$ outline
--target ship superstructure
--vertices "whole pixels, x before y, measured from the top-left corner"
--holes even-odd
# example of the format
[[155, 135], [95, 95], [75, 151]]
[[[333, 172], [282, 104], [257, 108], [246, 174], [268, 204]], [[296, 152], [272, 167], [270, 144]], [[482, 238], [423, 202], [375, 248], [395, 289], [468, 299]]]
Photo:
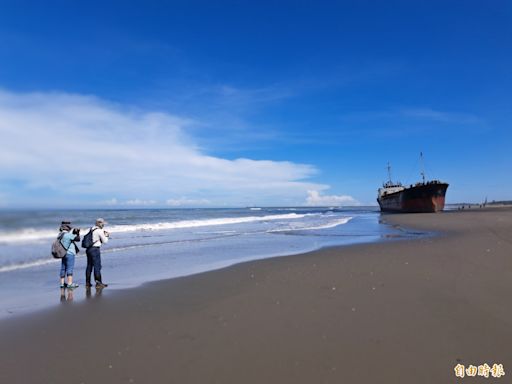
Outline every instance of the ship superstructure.
[[425, 172], [421, 171], [422, 181], [407, 187], [398, 182], [394, 183], [391, 179], [391, 168], [388, 163], [388, 174], [389, 180], [383, 184], [383, 187], [379, 188], [377, 198], [381, 211], [386, 212], [401, 212], [405, 213], [436, 212], [444, 210], [445, 196], [449, 184], [438, 180], [425, 181]]

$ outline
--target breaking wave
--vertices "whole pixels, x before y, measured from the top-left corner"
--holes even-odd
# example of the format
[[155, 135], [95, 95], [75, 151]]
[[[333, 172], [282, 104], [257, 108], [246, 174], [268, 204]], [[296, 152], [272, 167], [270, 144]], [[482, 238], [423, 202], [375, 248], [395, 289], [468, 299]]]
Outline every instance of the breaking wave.
[[296, 226], [290, 225], [289, 227], [283, 228], [272, 229], [267, 231], [268, 233], [296, 231], [315, 230], [333, 228], [337, 226], [345, 224], [349, 222], [353, 217], [345, 217], [340, 219], [331, 221], [326, 223], [322, 224], [307, 226]]
[[[146, 223], [127, 225], [117, 225], [109, 226], [108, 230], [112, 233], [119, 233], [139, 231], [152, 231], [180, 229], [214, 226], [255, 222], [261, 222], [277, 220], [293, 220], [303, 218], [309, 216], [319, 216], [319, 213], [310, 213], [302, 214], [291, 213], [287, 214], [283, 214], [259, 216], [248, 216], [225, 218], [199, 219], [195, 220], [185, 220], [170, 222]], [[58, 230], [40, 229], [35, 229], [30, 228], [9, 232], [0, 232], [0, 243], [13, 243], [37, 241], [50, 239], [56, 236]], [[83, 228], [83, 233], [87, 232], [87, 228]]]

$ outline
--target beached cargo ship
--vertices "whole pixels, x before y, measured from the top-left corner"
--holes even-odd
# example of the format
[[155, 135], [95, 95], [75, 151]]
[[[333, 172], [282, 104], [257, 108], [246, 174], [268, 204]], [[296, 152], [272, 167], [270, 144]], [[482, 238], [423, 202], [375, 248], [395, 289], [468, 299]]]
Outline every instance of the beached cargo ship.
[[388, 163], [389, 180], [378, 190], [378, 195], [377, 200], [379, 204], [381, 211], [386, 212], [420, 213], [427, 212], [436, 212], [444, 210], [445, 200], [445, 195], [449, 184], [437, 180], [425, 181], [424, 171], [422, 173], [423, 181], [407, 187], [399, 183], [392, 183], [391, 178], [390, 167]]

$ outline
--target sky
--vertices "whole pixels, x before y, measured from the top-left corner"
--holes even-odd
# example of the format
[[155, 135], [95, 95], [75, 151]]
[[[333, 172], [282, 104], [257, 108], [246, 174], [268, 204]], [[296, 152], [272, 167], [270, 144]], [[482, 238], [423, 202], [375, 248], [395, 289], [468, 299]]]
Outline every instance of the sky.
[[420, 180], [419, 153], [423, 152], [426, 177], [448, 182], [447, 203], [512, 199], [512, 1], [257, 1], [137, 1], [39, 2], [1, 0], [0, 23], [0, 208], [70, 207], [91, 208], [276, 206], [376, 204], [376, 191], [387, 178], [387, 163], [391, 163], [393, 180], [409, 184]]

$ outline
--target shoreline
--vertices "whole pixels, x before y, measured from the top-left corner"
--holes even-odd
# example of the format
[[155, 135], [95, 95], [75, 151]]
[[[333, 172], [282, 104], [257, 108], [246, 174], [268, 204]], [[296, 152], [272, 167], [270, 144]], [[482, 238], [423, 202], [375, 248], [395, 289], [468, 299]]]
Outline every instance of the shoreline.
[[[382, 382], [454, 382], [453, 367], [457, 364], [503, 363], [505, 371], [512, 365], [512, 353], [505, 347], [510, 340], [511, 311], [506, 305], [507, 294], [512, 286], [512, 245], [509, 240], [512, 227], [512, 209], [494, 210], [490, 212], [480, 210], [457, 211], [434, 214], [385, 215], [382, 219], [392, 225], [438, 232], [442, 236], [325, 248], [309, 253], [244, 262], [214, 271], [148, 283], [138, 288], [103, 292], [82, 303], [65, 303], [60, 307], [0, 322], [0, 382], [6, 382], [98, 382], [264, 382], [348, 382], [359, 383]], [[68, 353], [60, 334], [68, 327], [72, 352]], [[30, 370], [20, 369], [26, 359], [30, 362]]]
[[[112, 283], [108, 282], [109, 286], [108, 291], [110, 295], [131, 290], [144, 288], [146, 285], [156, 283], [179, 279], [187, 278], [210, 273], [214, 273], [221, 270], [236, 267], [236, 266], [260, 261], [290, 257], [303, 256], [318, 252], [330, 250], [336, 250], [370, 244], [376, 244], [406, 240], [408, 236], [392, 235], [384, 239], [337, 245], [324, 245], [312, 250], [303, 252], [265, 256], [248, 260], [238, 261], [234, 261], [229, 264], [222, 264], [220, 261], [218, 266], [210, 266], [205, 270], [200, 270], [181, 275], [150, 280], [134, 283]], [[6, 314], [0, 315], [0, 322], [11, 319], [18, 319], [25, 316], [37, 316], [39, 312], [51, 311], [60, 304], [55, 304], [53, 299], [54, 295], [52, 295], [52, 304], [43, 304], [42, 306], [30, 307], [24, 307], [15, 309], [11, 308], [3, 310]], [[72, 294], [75, 302], [77, 297], [87, 295], [84, 285], [80, 285], [77, 289], [73, 290]], [[414, 239], [427, 238], [431, 236], [435, 236], [437, 234], [426, 232], [416, 233]], [[60, 259], [43, 265], [60, 263]], [[80, 261], [85, 260], [83, 256], [80, 256]], [[57, 291], [53, 287], [52, 292]], [[10, 271], [2, 272], [1, 273], [9, 273]]]
[[[355, 244], [392, 241], [422, 235], [405, 230], [398, 230], [388, 225], [379, 224], [377, 214], [366, 217], [356, 217], [349, 222], [320, 233], [308, 232], [281, 231], [268, 234], [269, 238], [264, 242], [249, 235], [238, 237], [246, 242], [238, 241], [231, 249], [226, 248], [229, 244], [214, 248], [206, 243], [204, 249], [195, 249], [190, 253], [176, 248], [166, 249], [159, 243], [144, 245], [139, 252], [135, 252], [126, 259], [124, 254], [108, 249], [104, 253], [105, 260], [103, 273], [108, 279], [109, 291], [137, 288], [147, 283], [181, 277], [185, 277], [229, 267], [241, 263], [270, 258], [293, 256], [326, 248]], [[59, 296], [51, 279], [55, 275], [54, 270], [61, 260], [45, 259], [42, 264], [35, 267], [18, 267], [9, 271], [0, 271], [0, 320], [28, 315], [59, 305]], [[72, 293], [75, 303], [85, 299], [83, 274], [77, 274], [75, 281], [81, 286]], [[76, 259], [76, 271], [85, 270], [85, 257], [79, 255]], [[27, 282], [23, 286], [19, 286], [20, 281]], [[224, 248], [228, 254], [221, 254]], [[366, 224], [370, 217], [370, 225]]]

